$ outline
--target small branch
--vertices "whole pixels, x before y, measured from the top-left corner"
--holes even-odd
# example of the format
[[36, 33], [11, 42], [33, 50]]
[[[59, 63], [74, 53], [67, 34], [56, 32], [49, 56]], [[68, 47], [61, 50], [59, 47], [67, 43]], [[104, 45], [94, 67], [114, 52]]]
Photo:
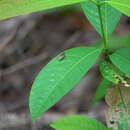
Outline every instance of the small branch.
[[44, 54], [46, 53], [42, 54], [41, 54], [37, 56], [27, 59], [19, 63], [17, 63], [17, 64], [10, 67], [4, 70], [1, 70], [0, 73], [0, 78], [2, 76], [6, 76], [20, 70], [25, 68], [26, 67], [36, 64], [44, 60], [48, 57], [48, 54]]
[[29, 113], [20, 114], [8, 113], [0, 113], [0, 130], [9, 129], [17, 129], [22, 127], [23, 128], [29, 128], [26, 126], [30, 126], [34, 127], [34, 125], [37, 129], [39, 126], [43, 127], [53, 122], [53, 121], [63, 117], [64, 116], [66, 116], [66, 114], [57, 113], [51, 112], [46, 112], [42, 117], [38, 119], [36, 123], [32, 124], [31, 117]]
[[14, 41], [17, 35], [20, 28], [23, 23], [22, 21], [21, 23], [19, 23], [16, 27], [15, 29], [14, 27], [14, 30], [9, 37], [8, 36], [4, 42], [0, 44], [0, 53], [4, 53], [2, 52], [5, 51], [5, 48]]

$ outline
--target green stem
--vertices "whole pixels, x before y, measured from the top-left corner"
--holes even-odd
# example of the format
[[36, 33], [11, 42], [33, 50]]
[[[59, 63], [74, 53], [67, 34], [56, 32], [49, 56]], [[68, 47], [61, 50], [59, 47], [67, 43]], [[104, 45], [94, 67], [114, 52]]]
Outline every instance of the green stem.
[[104, 30], [102, 16], [101, 11], [101, 7], [100, 2], [98, 5], [97, 3], [98, 13], [99, 11], [99, 16], [101, 28], [102, 37], [105, 49], [106, 50], [108, 50], [108, 46], [109, 48], [108, 44], [107, 39], [106, 39]]

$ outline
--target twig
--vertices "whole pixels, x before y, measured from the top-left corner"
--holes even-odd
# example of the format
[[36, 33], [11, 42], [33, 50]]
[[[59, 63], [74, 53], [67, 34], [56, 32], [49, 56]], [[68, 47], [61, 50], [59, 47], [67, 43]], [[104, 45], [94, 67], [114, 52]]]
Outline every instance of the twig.
[[21, 23], [17, 25], [16, 29], [14, 29], [14, 30], [10, 36], [8, 37], [7, 38], [4, 42], [0, 44], [0, 53], [2, 53], [8, 45], [12, 43], [15, 39], [20, 28], [23, 23], [22, 21]]
[[17, 64], [10, 67], [4, 70], [1, 70], [0, 73], [0, 78], [2, 76], [6, 76], [20, 70], [25, 68], [26, 67], [36, 64], [48, 58], [49, 54], [48, 56], [48, 53], [44, 53], [42, 54], [41, 54], [37, 56], [30, 58], [27, 59], [19, 63], [17, 63]]

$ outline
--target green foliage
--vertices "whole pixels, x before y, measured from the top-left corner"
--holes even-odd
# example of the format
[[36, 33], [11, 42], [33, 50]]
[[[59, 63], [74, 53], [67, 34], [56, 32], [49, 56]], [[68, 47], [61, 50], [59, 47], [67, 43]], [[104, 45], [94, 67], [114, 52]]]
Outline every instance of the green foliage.
[[[100, 69], [103, 79], [100, 84], [93, 99], [93, 104], [99, 100], [104, 96], [106, 92], [106, 88], [110, 86], [111, 82], [117, 85], [123, 85], [124, 88], [116, 94], [116, 92], [112, 93], [114, 89], [108, 90], [108, 96], [106, 96], [106, 101], [109, 106], [116, 104], [124, 97], [128, 97], [129, 93], [125, 87], [129, 85], [124, 78], [124, 73], [130, 76], [130, 36], [126, 37], [117, 37], [109, 40], [109, 36], [111, 35], [120, 19], [121, 13], [123, 13], [130, 16], [130, 0], [0, 0], [0, 19], [3, 19], [28, 13], [38, 11], [50, 9], [58, 7], [80, 3], [83, 10], [90, 23], [94, 26], [97, 31], [102, 37], [102, 45], [97, 45], [104, 48], [102, 49], [97, 46], [93, 47], [79, 47], [71, 49], [66, 50], [57, 56], [48, 63], [41, 71], [34, 82], [30, 95], [29, 107], [32, 115], [32, 119], [35, 120], [43, 113], [52, 106], [58, 101], [76, 85], [85, 74], [96, 61], [96, 60], [103, 51], [105, 55], [105, 61], [100, 62]], [[60, 120], [54, 122], [51, 126], [59, 130], [109, 130], [104, 125], [94, 119], [86, 117], [80, 116], [72, 116], [70, 117], [66, 117]], [[116, 128], [123, 130], [129, 129], [129, 116], [125, 114], [125, 116], [117, 118], [116, 123]], [[114, 65], [108, 62], [108, 56]], [[114, 118], [114, 114], [110, 111], [111, 117]], [[121, 91], [124, 89], [125, 93], [123, 96]], [[127, 113], [124, 111], [124, 107], [122, 113]], [[110, 55], [109, 54], [114, 51], [116, 51]]]
[[[112, 52], [119, 48], [130, 48], [130, 33], [129, 35], [123, 36], [118, 36], [118, 35], [110, 37], [109, 40], [109, 51]], [[94, 41], [92, 45], [95, 46], [99, 46], [97, 47], [101, 46], [100, 47], [102, 46], [103, 48], [103, 41], [101, 40], [97, 40], [95, 43]]]
[[100, 71], [103, 77], [109, 81], [110, 81], [116, 84], [119, 82], [119, 79], [115, 77], [118, 76], [116, 75], [121, 76], [119, 74], [113, 65], [106, 61], [102, 61], [100, 64]]
[[130, 35], [126, 36], [114, 36], [110, 38], [109, 43], [109, 49], [112, 51], [119, 48], [130, 48]]
[[98, 101], [102, 99], [105, 95], [106, 91], [106, 90], [109, 86], [110, 88], [111, 82], [105, 79], [102, 79], [98, 87], [97, 88], [95, 95], [92, 101], [92, 104], [94, 104]]
[[51, 126], [57, 130], [108, 130], [108, 128], [107, 128], [101, 123], [95, 119], [90, 118], [83, 116], [68, 116], [70, 117], [65, 117], [52, 123]]
[[87, 0], [0, 0], [0, 19], [10, 18], [11, 17], [20, 15], [28, 13], [33, 12], [49, 9], [57, 7], [61, 7], [62, 6], [74, 4], [86, 1]]
[[130, 0], [109, 0], [105, 2], [110, 4], [110, 5], [118, 10], [123, 13], [129, 16], [130, 16]]
[[32, 115], [33, 121], [49, 108], [53, 105], [62, 97], [68, 92], [72, 89], [72, 87], [78, 83], [79, 81], [90, 68], [95, 62], [98, 57], [101, 53], [101, 49], [94, 47], [77, 47], [79, 48], [75, 48], [64, 51], [64, 53], [62, 53], [56, 57], [46, 65], [42, 71], [40, 72], [35, 81], [32, 88], [30, 98], [30, 110]]
[[130, 48], [130, 33], [127, 38], [127, 41], [126, 48]]
[[130, 49], [128, 48], [119, 48], [121, 49], [117, 49], [113, 54], [109, 56], [111, 61], [112, 61], [112, 63], [124, 73], [130, 76]]
[[[101, 5], [96, 5], [94, 2], [88, 1], [89, 2], [85, 2], [81, 3], [81, 6], [86, 16], [90, 22], [95, 28], [100, 35], [102, 35], [102, 33], [101, 20], [102, 19], [103, 28], [105, 35], [106, 39], [108, 39], [108, 36], [111, 35], [111, 34], [114, 30], [116, 26], [120, 19], [121, 13], [120, 13], [112, 7], [110, 5], [106, 4], [104, 4], [100, 6]], [[101, 11], [100, 13], [99, 11], [99, 7]], [[101, 19], [100, 19], [100, 15], [101, 15]]]

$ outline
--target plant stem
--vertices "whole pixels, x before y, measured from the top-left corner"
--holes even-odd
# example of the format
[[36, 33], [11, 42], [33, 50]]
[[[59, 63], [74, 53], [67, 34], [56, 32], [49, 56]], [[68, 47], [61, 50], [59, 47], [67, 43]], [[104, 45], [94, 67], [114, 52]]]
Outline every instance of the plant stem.
[[102, 38], [104, 44], [105, 50], [108, 50], [109, 45], [108, 44], [107, 40], [105, 36], [105, 32], [104, 31], [106, 30], [104, 30], [102, 16], [101, 11], [101, 7], [100, 3], [98, 4], [97, 5], [99, 16], [101, 28]]
[[122, 101], [125, 109], [127, 113], [127, 104], [126, 104], [124, 99], [123, 96], [120, 86], [118, 85], [117, 87]]

